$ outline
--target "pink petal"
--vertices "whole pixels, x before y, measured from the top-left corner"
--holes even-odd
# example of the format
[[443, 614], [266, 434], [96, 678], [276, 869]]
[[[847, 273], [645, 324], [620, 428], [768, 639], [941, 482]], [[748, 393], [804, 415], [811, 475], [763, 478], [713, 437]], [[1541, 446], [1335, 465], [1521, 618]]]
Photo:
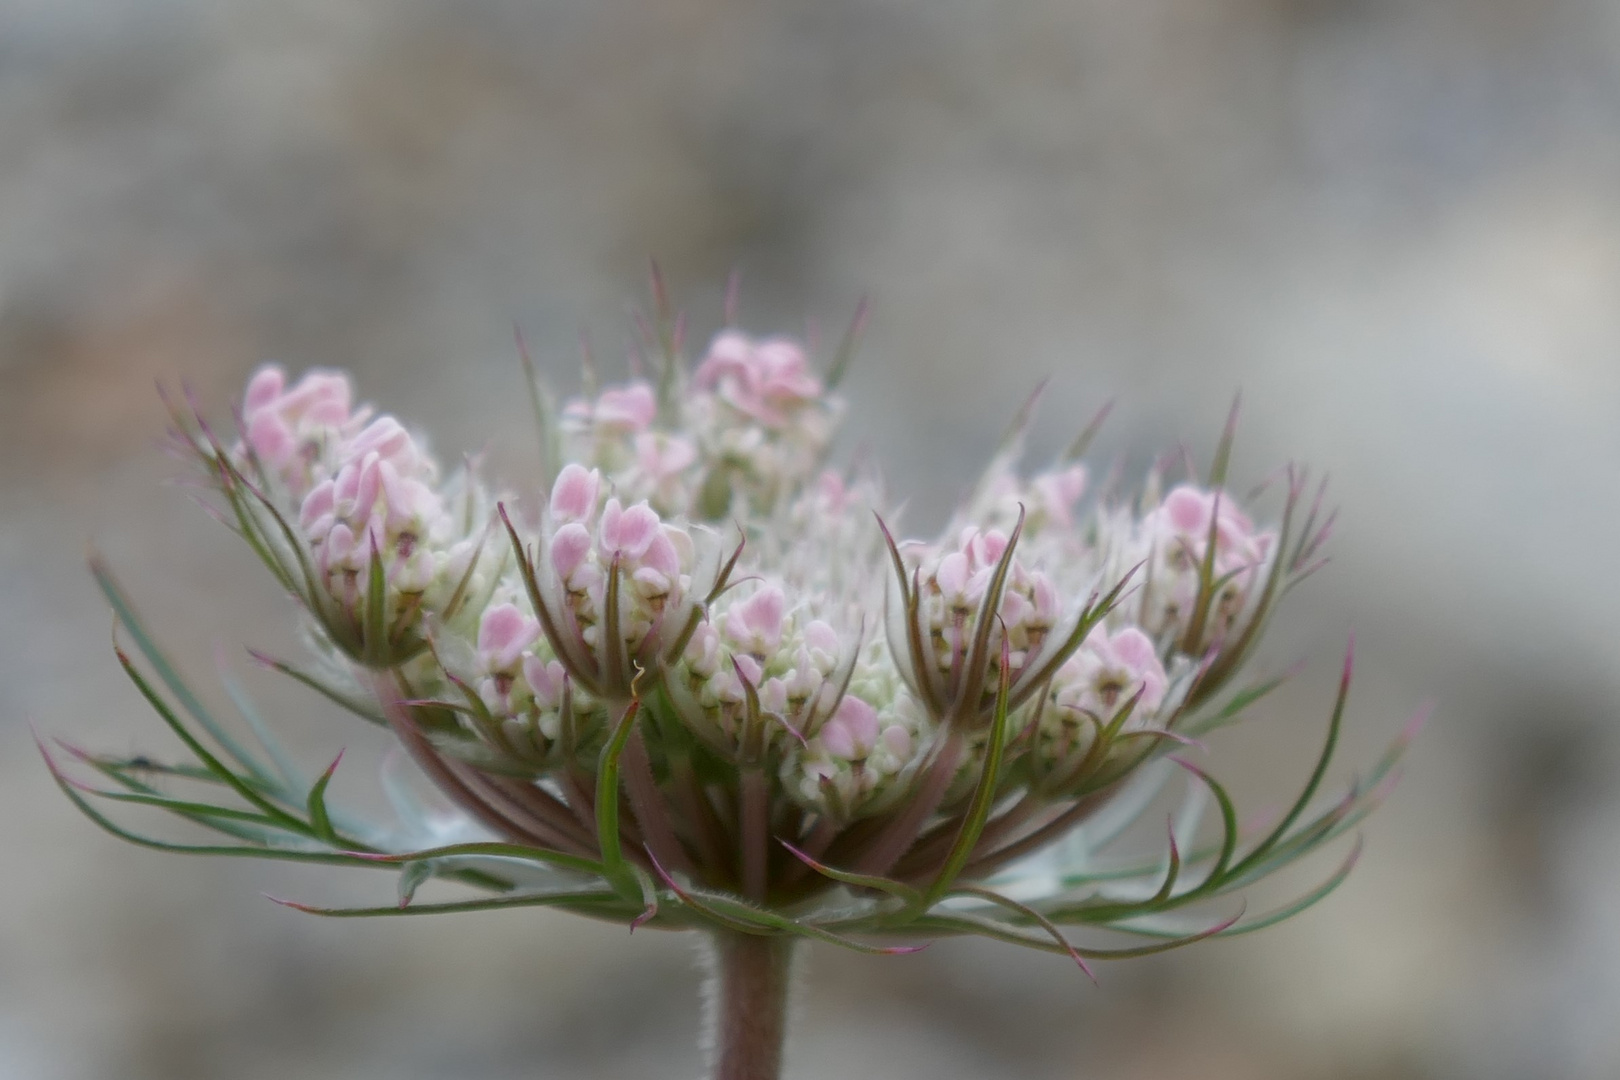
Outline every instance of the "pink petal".
[[836, 655], [839, 651], [839, 640], [836, 631], [826, 622], [819, 620], [812, 620], [805, 628], [805, 642], [810, 649], [830, 655]]
[[935, 579], [942, 593], [948, 597], [959, 597], [965, 593], [969, 577], [969, 566], [967, 556], [959, 551], [943, 557], [940, 562], [935, 574]]
[[397, 461], [409, 467], [414, 466], [418, 458], [412, 438], [403, 426], [393, 417], [384, 415], [373, 420], [354, 437], [345, 448], [346, 452], [356, 458], [362, 458], [373, 451], [384, 460]]
[[513, 604], [505, 603], [490, 607], [483, 615], [478, 636], [478, 650], [491, 670], [509, 670], [516, 664], [520, 655], [537, 640], [540, 634], [540, 626], [537, 620], [526, 615]]
[[1144, 632], [1135, 627], [1127, 627], [1114, 634], [1109, 640], [1109, 645], [1113, 654], [1134, 671], [1141, 672], [1161, 667], [1156, 651], [1151, 641]]
[[246, 443], [261, 460], [272, 466], [280, 467], [293, 458], [296, 448], [295, 437], [283, 419], [275, 411], [259, 411], [249, 419], [245, 439]]
[[697, 386], [710, 389], [724, 376], [745, 372], [753, 352], [753, 344], [747, 336], [735, 330], [724, 330], [714, 338], [704, 359], [699, 366], [695, 375]]
[[1173, 529], [1182, 533], [1200, 533], [1208, 530], [1213, 507], [1213, 496], [1191, 486], [1183, 485], [1174, 489], [1165, 497], [1162, 508]]
[[273, 402], [282, 392], [285, 385], [285, 371], [277, 365], [266, 365], [261, 367], [253, 374], [248, 383], [244, 394], [242, 411], [245, 418], [251, 420], [255, 413]]
[[562, 526], [553, 536], [550, 545], [550, 555], [553, 568], [565, 584], [569, 581], [588, 556], [593, 546], [593, 540], [590, 533], [581, 523], [571, 522]]
[[660, 518], [644, 501], [622, 511], [617, 499], [610, 499], [604, 510], [600, 531], [604, 552], [632, 559], [639, 559], [659, 534]]
[[823, 750], [829, 755], [848, 760], [858, 756], [855, 740], [851, 732], [836, 718], [825, 723], [818, 734]]
[[335, 564], [341, 566], [345, 564], [355, 547], [355, 535], [348, 525], [340, 522], [332, 528], [322, 549], [325, 563], [324, 568], [328, 570]]
[[1008, 536], [999, 530], [992, 529], [979, 533], [968, 546], [969, 556], [977, 567], [987, 567], [997, 563], [1005, 552], [1008, 544]]
[[1049, 626], [1056, 621], [1059, 614], [1059, 597], [1055, 586], [1047, 575], [1037, 571], [1030, 575], [1034, 604], [1034, 613], [1037, 621], [1044, 626]]
[[755, 658], [746, 654], [739, 654], [734, 657], [736, 665], [742, 676], [749, 684], [758, 687], [763, 673], [763, 668]]
[[304, 499], [300, 509], [300, 525], [308, 532], [314, 522], [333, 513], [335, 485], [329, 478], [316, 485]]
[[786, 605], [784, 593], [775, 586], [765, 586], [730, 610], [726, 618], [727, 637], [748, 649], [766, 652], [774, 650], [780, 644]]
[[285, 416], [338, 427], [350, 418], [352, 394], [352, 388], [347, 377], [341, 373], [316, 369], [307, 372], [293, 388], [282, 395], [276, 406]]
[[656, 419], [657, 405], [653, 389], [645, 382], [634, 382], [625, 387], [605, 390], [598, 399], [595, 410], [596, 423], [639, 431], [648, 427]]
[[643, 567], [656, 572], [670, 582], [677, 580], [680, 574], [681, 564], [676, 547], [669, 534], [670, 530], [658, 530], [640, 559]]
[[780, 714], [786, 712], [788, 700], [787, 689], [782, 679], [777, 676], [766, 680], [758, 689], [758, 695], [762, 711]]
[[912, 750], [912, 736], [907, 729], [899, 725], [891, 725], [882, 732], [882, 743], [897, 757], [903, 760], [910, 758]]
[[545, 707], [553, 706], [560, 701], [564, 677], [564, 672], [560, 663], [554, 660], [547, 662], [531, 654], [523, 656], [522, 668], [525, 678], [538, 701]]
[[676, 436], [645, 432], [637, 436], [635, 444], [638, 464], [642, 471], [657, 481], [680, 473], [697, 460], [697, 450], [689, 440]]
[[398, 471], [390, 461], [384, 459], [378, 463], [377, 472], [387, 513], [386, 520], [390, 531], [398, 530], [411, 520], [416, 501], [416, 492], [409, 490]]
[[368, 455], [359, 468], [356, 475], [356, 483], [352, 506], [345, 508], [345, 515], [356, 520], [369, 518], [381, 488], [381, 479], [380, 460], [373, 455]]
[[550, 507], [552, 515], [559, 520], [587, 520], [594, 511], [600, 485], [600, 474], [594, 470], [588, 471], [578, 464], [571, 463], [563, 468], [558, 475], [551, 492]]
[[773, 398], [794, 401], [807, 400], [819, 396], [822, 390], [820, 382], [809, 370], [804, 349], [798, 342], [784, 338], [774, 338], [760, 342], [755, 349], [755, 361], [757, 366], [756, 385], [761, 393]]
[[870, 746], [876, 741], [879, 731], [876, 709], [864, 700], [847, 693], [841, 700], [830, 722], [842, 725], [857, 742], [864, 746]]

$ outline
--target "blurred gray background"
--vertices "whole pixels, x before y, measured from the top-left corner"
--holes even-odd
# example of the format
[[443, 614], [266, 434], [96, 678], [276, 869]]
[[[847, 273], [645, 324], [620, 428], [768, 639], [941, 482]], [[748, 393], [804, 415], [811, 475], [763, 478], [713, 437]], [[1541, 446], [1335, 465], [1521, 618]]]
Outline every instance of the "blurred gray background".
[[[1320, 737], [1343, 638], [1357, 630], [1361, 663], [1344, 762], [1366, 761], [1426, 696], [1440, 705], [1350, 884], [1320, 908], [1274, 932], [1105, 969], [1097, 989], [1060, 959], [970, 942], [885, 960], [813, 950], [789, 1060], [790, 1078], [1304, 1078], [1611, 1078], [1620, 1074], [1620, 583], [1620, 5], [1610, 0], [928, 0], [668, 1], [2, 0], [0, 15], [0, 606], [0, 1080], [694, 1077], [698, 971], [690, 941], [536, 914], [333, 924], [271, 906], [260, 891], [324, 902], [388, 896], [387, 880], [138, 852], [100, 834], [49, 786], [27, 724], [109, 749], [169, 746], [109, 655], [109, 617], [82, 568], [87, 543], [106, 551], [178, 657], [218, 701], [213, 651], [244, 669], [238, 642], [290, 650], [290, 610], [246, 552], [168, 487], [154, 379], [187, 379], [217, 416], [257, 361], [350, 366], [365, 396], [431, 431], [441, 451], [483, 446], [518, 484], [531, 440], [511, 342], [514, 322], [567, 386], [584, 326], [606, 364], [620, 359], [649, 253], [658, 255], [700, 330], [713, 328], [727, 271], [740, 267], [748, 326], [837, 330], [863, 292], [876, 310], [850, 391], [854, 434], [910, 497], [915, 527], [936, 523], [1031, 385], [1052, 377], [1036, 446], [1055, 448], [1108, 397], [1120, 402], [1098, 452], [1134, 470], [1179, 438], [1206, 456], [1234, 391], [1245, 393], [1238, 471], [1250, 480], [1297, 456], [1331, 472], [1343, 519], [1330, 569], [1294, 599], [1264, 658], [1274, 669], [1311, 655], [1309, 671], [1214, 757], [1254, 809], [1285, 797]], [[311, 764], [376, 741], [251, 670], [244, 675]], [[368, 768], [355, 765], [336, 787], [374, 799]]]

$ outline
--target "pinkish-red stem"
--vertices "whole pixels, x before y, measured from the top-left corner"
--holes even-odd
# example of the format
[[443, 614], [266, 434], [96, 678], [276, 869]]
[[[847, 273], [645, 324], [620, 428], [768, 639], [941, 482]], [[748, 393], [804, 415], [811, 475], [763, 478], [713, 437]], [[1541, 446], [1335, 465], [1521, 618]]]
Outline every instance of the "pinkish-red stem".
[[711, 989], [710, 1022], [714, 1059], [713, 1080], [780, 1080], [795, 940], [788, 937], [774, 937], [723, 931], [714, 935], [716, 985]]
[[742, 850], [742, 876], [744, 895], [758, 903], [766, 898], [769, 849], [769, 793], [764, 775], [757, 766], [743, 769], [740, 784], [740, 835]]

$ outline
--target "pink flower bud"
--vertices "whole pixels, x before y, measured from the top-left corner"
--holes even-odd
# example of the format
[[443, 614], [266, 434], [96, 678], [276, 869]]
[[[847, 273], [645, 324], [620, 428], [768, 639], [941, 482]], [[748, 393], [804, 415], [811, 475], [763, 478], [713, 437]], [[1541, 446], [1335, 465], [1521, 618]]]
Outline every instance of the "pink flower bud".
[[847, 694], [841, 700], [832, 720], [842, 723], [858, 743], [864, 747], [869, 747], [875, 743], [879, 730], [876, 708], [860, 698]]
[[1168, 678], [1150, 639], [1137, 627], [1126, 627], [1111, 635], [1101, 626], [1089, 634], [1081, 648], [1059, 673], [1057, 693], [1059, 703], [1086, 711], [1106, 720], [1130, 698], [1140, 692], [1135, 718], [1150, 718], [1163, 702], [1168, 688]]
[[786, 601], [781, 589], [773, 585], [762, 588], [727, 612], [724, 625], [727, 638], [746, 652], [763, 655], [773, 652], [781, 642]]
[[594, 413], [595, 423], [603, 427], [638, 432], [650, 426], [656, 417], [657, 405], [653, 390], [647, 383], [638, 381], [621, 388], [611, 388], [603, 391], [596, 403]]
[[677, 475], [697, 461], [697, 450], [690, 440], [681, 437], [649, 432], [640, 434], [636, 437], [635, 446], [638, 469], [656, 483]]
[[975, 569], [981, 569], [995, 566], [1005, 552], [1009, 542], [1008, 536], [999, 530], [992, 529], [976, 533], [972, 539], [965, 545], [969, 558]]
[[772, 677], [764, 681], [757, 691], [762, 710], [780, 715], [786, 712], [788, 704], [787, 686], [780, 677]]
[[685, 534], [669, 526], [664, 526], [657, 531], [641, 557], [643, 567], [655, 571], [669, 582], [674, 582], [680, 577], [681, 561], [675, 536]]
[[846, 725], [835, 719], [827, 722], [820, 730], [819, 737], [822, 747], [829, 755], [845, 759], [854, 759], [857, 755], [855, 740]]
[[333, 526], [322, 548], [323, 568], [328, 573], [334, 568], [348, 568], [356, 548], [355, 534], [347, 524], [340, 522]]
[[818, 397], [822, 391], [821, 381], [810, 372], [803, 345], [786, 338], [772, 338], [758, 343], [755, 353], [758, 374], [756, 379], [760, 392], [773, 403], [788, 404]]
[[368, 455], [365, 460], [344, 465], [336, 477], [334, 496], [337, 517], [353, 522], [361, 521], [369, 517], [380, 489], [381, 479], [378, 468], [378, 459], [373, 455]]
[[1174, 489], [1165, 498], [1161, 508], [1166, 521], [1175, 531], [1186, 534], [1207, 532], [1213, 511], [1213, 496], [1186, 485]]
[[426, 488], [418, 483], [413, 487], [407, 486], [413, 482], [404, 480], [390, 461], [384, 459], [378, 462], [377, 470], [386, 511], [385, 523], [390, 531], [398, 530], [413, 519], [422, 495], [428, 494]]
[[967, 555], [961, 552], [954, 552], [941, 559], [935, 574], [935, 580], [947, 601], [960, 601], [966, 599], [970, 573], [970, 567]]
[[1010, 627], [1022, 625], [1033, 612], [1034, 607], [1021, 593], [1008, 589], [1003, 592], [998, 613], [1005, 624]]
[[1221, 619], [1231, 619], [1239, 609], [1270, 553], [1276, 537], [1270, 530], [1258, 531], [1235, 501], [1223, 493], [1206, 491], [1185, 484], [1169, 492], [1159, 507], [1144, 517], [1142, 524], [1145, 539], [1156, 548], [1163, 564], [1143, 601], [1148, 609], [1144, 624], [1157, 631], [1160, 623], [1187, 617], [1198, 588], [1196, 574], [1211, 555], [1208, 549], [1213, 528], [1212, 576], [1229, 580], [1220, 602]]
[[532, 654], [525, 654], [522, 660], [522, 672], [541, 708], [555, 708], [561, 701], [566, 675], [563, 667], [558, 660], [545, 661]]
[[698, 367], [695, 378], [698, 385], [705, 388], [711, 388], [724, 376], [740, 377], [746, 372], [753, 355], [753, 343], [747, 336], [739, 331], [727, 329], [720, 332], [713, 340], [705, 358]]
[[550, 554], [553, 568], [561, 580], [567, 585], [587, 558], [593, 546], [591, 534], [582, 524], [571, 522], [562, 526], [551, 539]]
[[1083, 465], [1075, 464], [1064, 469], [1043, 474], [1034, 478], [1031, 483], [1039, 504], [1050, 524], [1063, 528], [1073, 527], [1073, 508], [1084, 492], [1087, 484], [1087, 471]]
[[695, 381], [700, 388], [716, 390], [718, 397], [766, 427], [780, 427], [788, 423], [792, 410], [822, 395], [821, 381], [811, 372], [802, 346], [783, 337], [756, 342], [736, 330], [726, 330], [717, 335], [696, 374]]
[[763, 673], [763, 668], [753, 656], [745, 654], [740, 654], [734, 657], [737, 669], [743, 679], [753, 686], [758, 687]]
[[565, 466], [558, 474], [551, 493], [550, 506], [551, 515], [559, 521], [584, 521], [589, 519], [594, 512], [600, 486], [600, 474], [595, 470], [587, 470], [580, 465], [571, 463]]
[[1049, 628], [1055, 623], [1059, 613], [1060, 599], [1055, 586], [1047, 574], [1037, 571], [1029, 575], [1030, 584], [1033, 601], [1033, 610], [1027, 619], [1031, 624], [1044, 628]]
[[344, 452], [351, 457], [362, 458], [372, 453], [406, 471], [414, 471], [421, 467], [422, 457], [408, 431], [393, 417], [385, 415], [374, 419], [345, 445]]
[[602, 551], [605, 558], [619, 557], [623, 559], [639, 560], [660, 534], [660, 518], [644, 501], [622, 510], [617, 499], [610, 499], [604, 508], [600, 529]]
[[292, 430], [282, 417], [271, 411], [261, 411], [248, 420], [245, 441], [259, 459], [267, 465], [278, 469], [292, 461], [297, 451], [297, 440]]
[[288, 417], [321, 425], [340, 426], [351, 420], [352, 404], [352, 387], [346, 375], [336, 372], [313, 369], [306, 373], [295, 386], [285, 392], [270, 406], [280, 410]]
[[329, 479], [316, 485], [304, 499], [300, 509], [300, 525], [311, 538], [318, 541], [330, 530], [333, 519], [335, 499], [335, 483]]
[[847, 760], [853, 760], [866, 757], [874, 747], [879, 734], [879, 727], [876, 710], [862, 699], [846, 694], [841, 700], [835, 713], [822, 727], [818, 735], [823, 748], [829, 755]]
[[1135, 627], [1126, 627], [1107, 639], [1106, 648], [1121, 662], [1136, 671], [1162, 670], [1156, 652], [1150, 640], [1142, 631]]
[[261, 368], [250, 380], [245, 393], [242, 410], [244, 446], [298, 498], [319, 476], [324, 464], [318, 460], [329, 447], [337, 443], [359, 418], [351, 412], [351, 389], [347, 378], [334, 372], [310, 371], [291, 389], [286, 388], [285, 373], [276, 366]]
[[249, 419], [280, 396], [285, 386], [285, 371], [277, 365], [265, 365], [258, 369], [250, 379], [243, 397], [243, 416]]
[[488, 671], [511, 671], [516, 668], [521, 654], [537, 640], [540, 634], [540, 625], [537, 620], [523, 613], [514, 604], [504, 603], [490, 607], [484, 614], [479, 628], [477, 649]]
[[911, 733], [902, 726], [895, 724], [884, 729], [881, 738], [884, 746], [896, 757], [902, 761], [908, 759], [912, 753], [913, 741]]
[[829, 657], [836, 657], [839, 650], [839, 640], [836, 632], [827, 622], [820, 620], [813, 620], [806, 625], [804, 632], [805, 643], [812, 652], [821, 653]]

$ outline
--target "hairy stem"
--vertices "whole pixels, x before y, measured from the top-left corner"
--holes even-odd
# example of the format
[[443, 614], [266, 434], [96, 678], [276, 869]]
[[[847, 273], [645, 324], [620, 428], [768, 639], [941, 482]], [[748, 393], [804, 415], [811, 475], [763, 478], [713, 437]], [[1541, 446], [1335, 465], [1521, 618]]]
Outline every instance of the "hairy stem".
[[710, 988], [709, 1013], [713, 1060], [713, 1080], [780, 1080], [793, 952], [796, 942], [793, 938], [763, 936], [721, 931], [714, 935], [715, 963], [714, 983]]

